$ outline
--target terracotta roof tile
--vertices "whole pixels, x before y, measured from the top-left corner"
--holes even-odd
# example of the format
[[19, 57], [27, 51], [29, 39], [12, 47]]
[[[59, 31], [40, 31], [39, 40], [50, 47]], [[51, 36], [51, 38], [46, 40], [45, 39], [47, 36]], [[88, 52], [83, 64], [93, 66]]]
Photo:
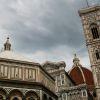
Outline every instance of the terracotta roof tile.
[[70, 71], [69, 75], [76, 84], [77, 85], [85, 83], [89, 86], [87, 87], [91, 89], [94, 87], [93, 75], [92, 72], [88, 69], [84, 67], [80, 66], [76, 67], [75, 67]]

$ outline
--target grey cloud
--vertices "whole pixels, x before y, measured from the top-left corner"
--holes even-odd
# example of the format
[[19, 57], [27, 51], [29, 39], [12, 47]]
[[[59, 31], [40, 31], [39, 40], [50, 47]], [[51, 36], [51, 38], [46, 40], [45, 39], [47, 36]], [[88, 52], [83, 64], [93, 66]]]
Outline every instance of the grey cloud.
[[10, 0], [10, 2], [7, 0], [1, 0], [0, 3], [0, 11], [3, 11], [0, 15], [3, 18], [4, 15], [4, 19], [0, 19], [0, 20], [4, 20], [4, 22], [0, 27], [1, 29], [1, 27], [11, 33], [13, 42], [14, 40], [14, 48], [22, 52], [34, 52], [37, 50], [42, 50], [46, 51], [52, 49], [54, 49], [59, 46], [64, 45], [65, 45], [70, 48], [78, 50], [81, 48], [84, 48], [79, 51], [81, 53], [86, 52], [84, 37], [82, 33], [83, 32], [81, 24], [80, 18], [78, 15], [78, 10], [86, 6], [86, 2], [79, 0], [42, 0], [44, 1], [38, 0], [30, 0], [32, 1], [26, 0], [19, 0], [13, 1], [15, 0]]

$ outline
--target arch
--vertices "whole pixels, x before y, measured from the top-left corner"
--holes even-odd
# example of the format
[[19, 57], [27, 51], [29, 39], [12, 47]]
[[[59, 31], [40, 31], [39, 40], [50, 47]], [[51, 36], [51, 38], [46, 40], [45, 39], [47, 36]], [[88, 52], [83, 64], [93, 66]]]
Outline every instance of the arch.
[[39, 97], [37, 93], [33, 91], [28, 91], [25, 95], [26, 100], [39, 100]]
[[9, 93], [8, 99], [9, 97], [9, 100], [22, 100], [23, 94], [20, 90], [15, 89], [13, 90]]
[[45, 94], [43, 94], [43, 100], [48, 100], [47, 95]]
[[18, 97], [14, 97], [13, 100], [19, 100]]
[[96, 23], [92, 23], [90, 26], [91, 34], [92, 32], [93, 39], [96, 39], [100, 37], [99, 28], [97, 24]]

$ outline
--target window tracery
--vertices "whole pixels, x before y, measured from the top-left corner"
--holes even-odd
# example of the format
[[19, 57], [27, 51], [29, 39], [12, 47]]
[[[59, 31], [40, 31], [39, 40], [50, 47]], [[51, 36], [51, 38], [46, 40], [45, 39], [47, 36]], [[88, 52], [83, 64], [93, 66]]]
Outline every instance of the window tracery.
[[99, 33], [99, 29], [97, 24], [93, 23], [90, 25], [91, 32], [93, 37], [93, 39], [98, 39], [100, 37]]
[[99, 60], [100, 58], [100, 53], [97, 49], [96, 51], [96, 59]]

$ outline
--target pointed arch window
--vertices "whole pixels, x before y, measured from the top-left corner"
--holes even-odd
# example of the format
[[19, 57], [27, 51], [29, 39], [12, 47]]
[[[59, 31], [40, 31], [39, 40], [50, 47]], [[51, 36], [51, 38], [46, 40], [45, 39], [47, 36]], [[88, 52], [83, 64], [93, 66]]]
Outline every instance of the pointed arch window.
[[98, 61], [100, 58], [100, 53], [97, 49], [96, 52], [96, 57]]
[[100, 37], [99, 29], [97, 24], [96, 23], [92, 23], [90, 26], [91, 32], [94, 40], [95, 39], [96, 39]]

